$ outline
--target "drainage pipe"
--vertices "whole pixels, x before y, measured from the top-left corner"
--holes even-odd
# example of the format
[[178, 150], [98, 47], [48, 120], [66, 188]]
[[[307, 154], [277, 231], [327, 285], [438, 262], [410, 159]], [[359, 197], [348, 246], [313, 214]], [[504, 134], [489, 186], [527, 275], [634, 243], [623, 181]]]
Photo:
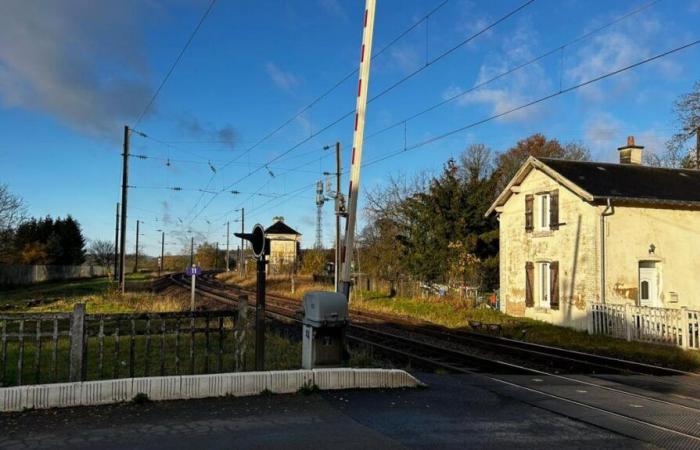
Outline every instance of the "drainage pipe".
[[601, 251], [600, 268], [600, 280], [601, 284], [600, 289], [600, 299], [602, 304], [606, 304], [606, 264], [605, 241], [605, 217], [613, 215], [615, 211], [613, 206], [612, 206], [610, 198], [606, 198], [606, 206], [600, 216], [600, 247]]

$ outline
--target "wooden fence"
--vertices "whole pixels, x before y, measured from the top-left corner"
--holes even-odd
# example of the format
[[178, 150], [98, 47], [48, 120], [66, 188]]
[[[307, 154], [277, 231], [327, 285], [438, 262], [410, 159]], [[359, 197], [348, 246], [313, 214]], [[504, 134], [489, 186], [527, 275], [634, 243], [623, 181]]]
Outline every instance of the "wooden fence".
[[86, 314], [84, 304], [77, 304], [72, 313], [34, 313], [0, 314], [0, 386], [143, 376], [156, 376], [224, 372], [245, 370], [245, 360], [247, 344], [247, 302], [242, 300], [237, 311], [214, 311], [122, 314]]
[[109, 267], [105, 267], [92, 265], [69, 265], [65, 266], [45, 265], [0, 265], [0, 286], [25, 285], [46, 281], [85, 278], [108, 275], [109, 271]]
[[588, 331], [592, 334], [603, 334], [628, 340], [678, 346], [687, 349], [700, 349], [700, 311], [690, 310], [684, 307], [677, 309], [647, 307], [631, 305], [614, 305], [594, 303], [589, 305], [588, 318]]

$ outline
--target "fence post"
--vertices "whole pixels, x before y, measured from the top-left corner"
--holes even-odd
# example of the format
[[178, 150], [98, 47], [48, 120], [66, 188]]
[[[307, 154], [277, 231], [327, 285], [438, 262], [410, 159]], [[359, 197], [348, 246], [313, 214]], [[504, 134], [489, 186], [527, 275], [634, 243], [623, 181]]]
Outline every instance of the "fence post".
[[595, 331], [594, 327], [594, 323], [593, 310], [592, 305], [590, 301], [586, 301], [586, 307], [587, 327], [587, 331], [589, 335], [593, 335]]
[[682, 348], [686, 351], [689, 347], [689, 340], [690, 336], [689, 327], [688, 312], [687, 307], [683, 306], [681, 309], [681, 323], [682, 331], [681, 335], [682, 343]]
[[240, 294], [238, 302], [238, 311], [235, 335], [235, 371], [240, 371], [244, 368], [246, 335], [248, 308], [248, 296], [244, 294]]
[[632, 323], [633, 323], [631, 309], [629, 304], [625, 302], [624, 307], [624, 314], [625, 320], [624, 320], [626, 340], [631, 342], [632, 338]]
[[85, 329], [85, 304], [79, 303], [75, 305], [70, 321], [70, 358], [69, 381], [73, 382], [80, 381], [84, 381], [86, 377], [86, 367], [85, 360], [86, 352]]

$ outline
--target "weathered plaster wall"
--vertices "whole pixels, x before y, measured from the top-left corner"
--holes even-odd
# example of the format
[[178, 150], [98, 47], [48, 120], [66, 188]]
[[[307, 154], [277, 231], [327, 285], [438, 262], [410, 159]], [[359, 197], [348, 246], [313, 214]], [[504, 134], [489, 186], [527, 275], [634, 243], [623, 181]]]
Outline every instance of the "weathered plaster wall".
[[271, 264], [277, 264], [292, 263], [295, 259], [297, 250], [296, 246], [299, 239], [300, 241], [300, 236], [291, 235], [269, 234], [267, 236], [270, 240], [270, 260]]
[[[606, 300], [610, 303], [628, 303], [635, 304], [638, 298], [639, 260], [656, 260], [659, 271], [659, 289], [662, 306], [670, 308], [685, 306], [691, 309], [700, 309], [700, 211], [687, 209], [625, 207], [616, 205], [614, 214], [606, 219], [606, 257], [607, 265]], [[678, 293], [678, 301], [673, 303], [670, 292]], [[653, 255], [649, 254], [649, 248], [652, 243], [656, 247]]]
[[[500, 276], [501, 298], [508, 314], [535, 318], [557, 324], [566, 324], [581, 329], [586, 329], [586, 301], [599, 298], [599, 270], [597, 264], [598, 241], [597, 234], [599, 216], [596, 207], [585, 202], [542, 172], [534, 169], [520, 185], [520, 191], [506, 202], [500, 215]], [[537, 289], [535, 289], [535, 308], [525, 308], [525, 265], [527, 261], [537, 262], [546, 261], [559, 261], [559, 271], [560, 307], [558, 311], [538, 307]], [[561, 224], [559, 230], [525, 232], [525, 195], [559, 189], [559, 215]], [[535, 274], [535, 286], [538, 278]]]

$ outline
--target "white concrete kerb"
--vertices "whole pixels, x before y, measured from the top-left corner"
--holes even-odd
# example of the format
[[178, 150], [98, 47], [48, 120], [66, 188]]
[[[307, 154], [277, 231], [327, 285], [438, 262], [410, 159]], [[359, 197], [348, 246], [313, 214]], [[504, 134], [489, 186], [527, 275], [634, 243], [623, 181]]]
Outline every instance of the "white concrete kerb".
[[369, 388], [398, 388], [423, 386], [422, 382], [403, 370], [378, 369], [330, 368], [325, 369], [227, 373], [221, 374], [170, 376], [50, 384], [0, 388], [0, 412], [20, 411], [26, 409], [38, 409], [112, 404], [131, 400], [138, 394], [146, 394], [150, 400], [172, 400], [227, 396], [244, 396], [257, 395], [264, 391], [282, 394], [296, 392], [303, 387], [315, 385], [322, 390]]

